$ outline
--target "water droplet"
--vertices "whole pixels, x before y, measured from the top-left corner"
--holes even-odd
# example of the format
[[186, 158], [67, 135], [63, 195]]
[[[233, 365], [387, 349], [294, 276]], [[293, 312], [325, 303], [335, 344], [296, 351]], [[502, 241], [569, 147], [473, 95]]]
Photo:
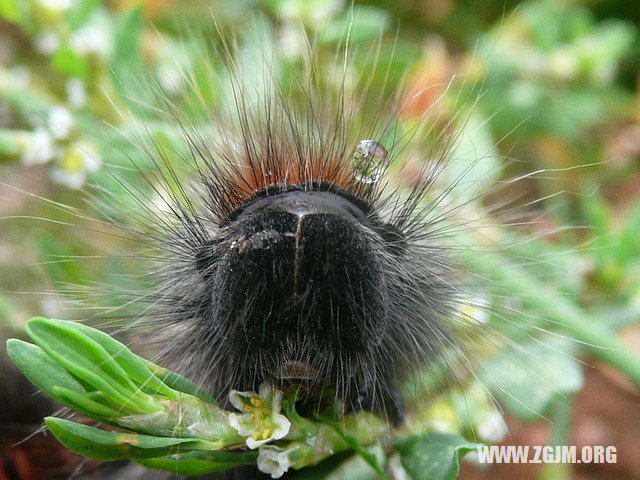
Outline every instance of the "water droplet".
[[377, 183], [381, 178], [385, 170], [388, 153], [386, 149], [379, 143], [373, 140], [362, 140], [355, 147], [351, 163], [353, 170], [355, 179], [360, 182], [368, 184]]

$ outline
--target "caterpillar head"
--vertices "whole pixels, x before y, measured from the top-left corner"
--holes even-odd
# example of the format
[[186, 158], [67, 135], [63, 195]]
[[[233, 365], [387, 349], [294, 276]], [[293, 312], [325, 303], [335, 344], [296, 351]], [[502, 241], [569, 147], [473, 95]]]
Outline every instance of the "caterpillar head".
[[397, 377], [416, 365], [430, 361], [447, 335], [439, 321], [453, 295], [440, 266], [426, 256], [424, 246], [414, 245], [394, 222], [387, 222], [375, 206], [367, 200], [328, 180], [312, 180], [301, 183], [278, 183], [257, 191], [235, 209], [202, 232], [201, 242], [192, 248], [192, 268], [183, 298], [172, 308], [188, 319], [185, 338], [174, 350], [185, 356], [201, 377], [201, 382], [223, 397], [229, 389], [256, 389], [266, 381], [283, 387], [295, 382], [307, 388], [313, 401], [327, 391], [336, 394], [351, 408], [356, 401], [372, 402], [372, 407], [398, 416], [394, 392]]
[[322, 382], [337, 382], [339, 377], [361, 377], [360, 368], [374, 358], [389, 321], [389, 294], [385, 272], [389, 269], [384, 233], [383, 227], [377, 219], [371, 216], [370, 207], [332, 184], [282, 185], [275, 191], [263, 190], [230, 216], [215, 242], [201, 251], [199, 266], [209, 286], [211, 298], [210, 317], [199, 319], [203, 322], [218, 322], [226, 332], [226, 342], [233, 345], [233, 350], [245, 356], [243, 377], [261, 382], [270, 379], [290, 380], [303, 379]]

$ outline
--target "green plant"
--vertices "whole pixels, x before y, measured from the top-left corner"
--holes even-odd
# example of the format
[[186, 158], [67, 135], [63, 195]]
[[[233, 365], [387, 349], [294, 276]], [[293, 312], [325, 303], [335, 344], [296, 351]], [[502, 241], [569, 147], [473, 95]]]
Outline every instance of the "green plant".
[[129, 458], [145, 466], [187, 475], [199, 475], [257, 463], [260, 470], [277, 478], [289, 469], [300, 469], [317, 464], [343, 452], [350, 451], [365, 462], [373, 473], [386, 478], [382, 462], [389, 451], [396, 451], [412, 478], [446, 479], [455, 477], [459, 469], [458, 458], [477, 446], [458, 435], [434, 432], [415, 435], [398, 434], [381, 418], [365, 411], [342, 416], [331, 410], [319, 412], [312, 418], [302, 418], [295, 410], [296, 390], [282, 392], [264, 387], [259, 393], [231, 391], [230, 400], [239, 412], [225, 411], [205, 393], [187, 379], [136, 356], [122, 344], [103, 332], [75, 322], [34, 318], [27, 323], [27, 332], [36, 345], [15, 339], [7, 341], [7, 350], [12, 360], [33, 384], [60, 403], [107, 427], [101, 428], [54, 417], [45, 418], [46, 425], [58, 440], [71, 450], [85, 456], [107, 461]]

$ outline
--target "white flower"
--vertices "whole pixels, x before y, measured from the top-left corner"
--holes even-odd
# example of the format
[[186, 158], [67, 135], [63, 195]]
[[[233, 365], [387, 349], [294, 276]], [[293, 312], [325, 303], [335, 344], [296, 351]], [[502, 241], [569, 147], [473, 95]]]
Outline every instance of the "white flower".
[[276, 446], [270, 445], [260, 446], [257, 462], [258, 469], [262, 472], [271, 475], [271, 478], [279, 478], [291, 467], [292, 463], [290, 457], [290, 453], [296, 449], [295, 447], [286, 450]]
[[68, 10], [71, 6], [73, 0], [38, 0], [38, 3], [43, 7], [49, 10], [54, 11], [64, 11]]
[[68, 102], [75, 108], [80, 108], [86, 105], [88, 99], [88, 95], [83, 81], [77, 78], [70, 78], [66, 84], [66, 91]]
[[314, 7], [310, 11], [310, 19], [313, 25], [321, 25], [327, 22], [333, 16], [343, 8], [343, 0], [326, 0], [314, 3]]
[[285, 0], [280, 4], [278, 14], [282, 19], [299, 21], [301, 13], [300, 3], [295, 0]]
[[287, 58], [294, 59], [301, 56], [305, 47], [305, 39], [303, 30], [298, 24], [288, 23], [284, 23], [279, 30], [278, 42], [283, 55]]
[[253, 450], [270, 441], [280, 439], [287, 435], [291, 425], [288, 419], [279, 413], [281, 406], [282, 392], [265, 384], [260, 387], [259, 394], [252, 392], [240, 392], [232, 390], [229, 396], [230, 401], [237, 409], [246, 413], [241, 414], [233, 413], [229, 414], [229, 423], [241, 436], [246, 437], [246, 445]]
[[578, 72], [578, 60], [575, 52], [568, 48], [561, 48], [552, 53], [549, 59], [549, 69], [551, 74], [555, 77], [561, 80], [571, 80], [575, 78]]
[[14, 88], [23, 89], [27, 88], [31, 82], [32, 75], [27, 68], [20, 65], [15, 67], [10, 70], [12, 85]]
[[22, 154], [21, 161], [24, 165], [30, 165], [43, 164], [48, 162], [53, 158], [54, 152], [54, 145], [51, 136], [47, 130], [43, 128], [37, 128], [26, 140]]
[[185, 77], [183, 73], [176, 64], [164, 63], [157, 68], [157, 78], [162, 87], [170, 93], [177, 93], [183, 88], [185, 81]]
[[61, 184], [73, 189], [80, 189], [84, 184], [86, 180], [86, 176], [85, 172], [69, 172], [61, 169], [55, 168], [51, 173], [52, 180], [57, 183]]
[[88, 25], [75, 31], [71, 39], [71, 46], [73, 51], [81, 55], [86, 55], [92, 53], [96, 53], [104, 55], [108, 53], [110, 46], [110, 41], [108, 33], [106, 30], [94, 25]]
[[54, 107], [49, 114], [48, 121], [49, 128], [54, 138], [61, 139], [68, 136], [74, 124], [74, 120], [70, 111], [63, 107]]
[[497, 411], [493, 411], [487, 413], [480, 418], [478, 422], [478, 435], [485, 441], [493, 443], [498, 443], [504, 439], [508, 432], [507, 427], [501, 415]]
[[61, 156], [59, 161], [51, 174], [54, 181], [63, 184], [70, 188], [78, 189], [82, 187], [86, 181], [86, 176], [87, 172], [96, 171], [101, 165], [101, 160], [92, 144], [85, 142], [77, 142], [66, 149]]
[[49, 55], [56, 51], [60, 47], [61, 41], [59, 35], [55, 31], [51, 30], [47, 30], [38, 36], [34, 40], [34, 46], [36, 51], [41, 54], [45, 55]]

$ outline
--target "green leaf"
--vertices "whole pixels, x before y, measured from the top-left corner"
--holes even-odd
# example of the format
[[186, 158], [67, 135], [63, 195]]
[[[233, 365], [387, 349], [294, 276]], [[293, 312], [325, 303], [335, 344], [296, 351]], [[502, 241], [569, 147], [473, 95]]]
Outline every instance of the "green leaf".
[[51, 358], [57, 362], [70, 373], [101, 391], [112, 403], [120, 408], [143, 413], [152, 413], [160, 409], [151, 397], [145, 394], [128, 378], [127, 374], [104, 349], [96, 342], [61, 322], [37, 317], [26, 323], [26, 330], [29, 335]]
[[140, 459], [157, 457], [195, 450], [209, 450], [217, 448], [217, 445], [207, 441], [184, 438], [157, 437], [145, 435], [107, 431], [63, 419], [48, 416], [45, 420], [48, 428], [61, 443], [71, 450], [83, 456], [105, 461], [110, 461], [125, 458]]
[[206, 402], [213, 403], [217, 403], [209, 394], [202, 390], [190, 380], [183, 376], [159, 366], [151, 362], [145, 360], [147, 367], [167, 386], [176, 391], [185, 393], [197, 397]]
[[181, 475], [195, 476], [218, 472], [244, 465], [255, 465], [258, 452], [256, 450], [244, 452], [192, 452], [180, 455], [135, 460], [136, 462], [148, 468], [158, 469], [175, 473]]
[[52, 67], [57, 71], [69, 77], [76, 77], [86, 79], [89, 73], [89, 67], [86, 60], [81, 56], [75, 52], [72, 48], [67, 46], [59, 49], [54, 54], [51, 59]]
[[[130, 10], [119, 25], [115, 37], [113, 56], [111, 60], [111, 70], [114, 76], [114, 84], [123, 98], [127, 99], [134, 82], [144, 78], [145, 70], [140, 49], [139, 40], [143, 25], [142, 18], [142, 8], [139, 6]], [[127, 85], [126, 90], [124, 85]]]
[[34, 26], [33, 24], [33, 20], [29, 14], [27, 2], [23, 2], [19, 0], [0, 0], [0, 17], [11, 23], [17, 24], [28, 32], [31, 32]]
[[353, 8], [353, 16], [349, 10], [338, 18], [331, 20], [323, 31], [320, 32], [321, 43], [337, 43], [345, 40], [348, 33], [350, 42], [359, 43], [379, 37], [387, 28], [390, 23], [390, 18], [389, 13], [382, 9], [370, 6], [357, 6]]
[[52, 388], [52, 395], [59, 401], [70, 408], [79, 412], [86, 412], [85, 415], [91, 418], [100, 419], [112, 419], [120, 415], [120, 412], [93, 400], [86, 395], [83, 395], [74, 391], [63, 387], [56, 386]]
[[72, 30], [74, 30], [84, 25], [93, 12], [100, 6], [102, 0], [74, 0], [66, 13], [67, 21]]
[[464, 455], [470, 451], [476, 450], [479, 444], [473, 443], [457, 435], [437, 432], [432, 432], [400, 440], [394, 444], [401, 456], [402, 465], [413, 480], [450, 480], [456, 478], [460, 470], [459, 461]]
[[19, 370], [38, 388], [48, 395], [54, 397], [53, 388], [59, 386], [78, 394], [82, 394], [86, 393], [81, 384], [77, 381], [64, 369], [50, 357], [39, 346], [28, 343], [18, 339], [10, 339], [6, 342], [8, 355]]
[[148, 368], [148, 362], [134, 354], [124, 345], [107, 334], [99, 330], [77, 322], [57, 320], [48, 320], [63, 326], [73, 329], [93, 340], [103, 347], [107, 352], [127, 374], [127, 376], [136, 382], [147, 390], [167, 396], [170, 399], [177, 399], [179, 396], [176, 391], [170, 388], [165, 384]]
[[522, 420], [538, 420], [544, 416], [556, 396], [576, 392], [582, 387], [583, 381], [582, 371], [576, 359], [572, 357], [573, 345], [566, 341], [545, 339], [546, 343], [534, 342], [522, 345], [517, 351], [505, 351], [495, 356], [486, 363], [481, 378], [486, 388], [512, 413]]
[[50, 357], [38, 346], [16, 339], [9, 339], [7, 343], [7, 353], [18, 369], [38, 388], [55, 400], [66, 406], [75, 410], [81, 414], [104, 422], [111, 423], [117, 411], [91, 400], [90, 395], [76, 379]]

